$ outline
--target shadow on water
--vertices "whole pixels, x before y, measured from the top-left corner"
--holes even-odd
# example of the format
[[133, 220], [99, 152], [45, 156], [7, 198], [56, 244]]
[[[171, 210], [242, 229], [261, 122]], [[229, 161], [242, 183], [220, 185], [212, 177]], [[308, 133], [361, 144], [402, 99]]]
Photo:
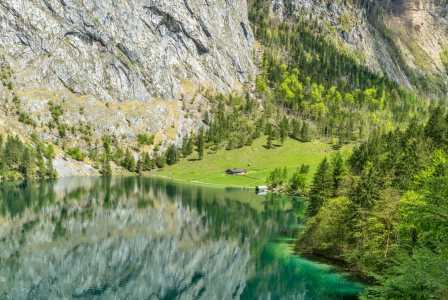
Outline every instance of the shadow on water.
[[147, 177], [91, 177], [54, 180], [0, 181], [0, 205], [2, 216], [0, 223], [0, 277], [6, 280], [0, 286], [0, 298], [24, 299], [29, 298], [176, 299], [293, 299], [354, 299], [364, 286], [331, 267], [294, 255], [292, 248], [293, 235], [288, 228], [300, 228], [304, 218], [304, 199], [269, 193], [259, 197], [251, 190], [212, 187]]

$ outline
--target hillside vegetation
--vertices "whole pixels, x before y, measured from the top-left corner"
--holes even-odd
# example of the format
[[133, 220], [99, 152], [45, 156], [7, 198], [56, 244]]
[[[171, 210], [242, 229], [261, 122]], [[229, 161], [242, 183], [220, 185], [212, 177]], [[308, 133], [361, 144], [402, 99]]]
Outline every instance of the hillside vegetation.
[[[267, 138], [263, 137], [254, 141], [252, 145], [233, 150], [222, 149], [215, 152], [211, 150], [205, 150], [205, 154], [203, 160], [198, 160], [196, 154], [192, 155], [180, 160], [178, 164], [168, 166], [163, 169], [150, 174], [167, 177], [180, 180], [195, 181], [206, 183], [246, 187], [253, 187], [266, 184], [266, 179], [275, 168], [283, 168], [287, 166], [288, 175], [292, 175], [301, 164], [306, 164], [310, 166], [310, 180], [316, 170], [318, 163], [326, 156], [335, 151], [329, 144], [317, 141], [305, 143], [292, 139], [287, 139], [284, 143], [283, 147], [276, 147], [276, 149], [266, 149]], [[230, 168], [243, 168], [249, 173], [245, 176], [225, 175], [225, 171]], [[343, 152], [352, 147], [351, 146], [349, 145], [343, 148]]]

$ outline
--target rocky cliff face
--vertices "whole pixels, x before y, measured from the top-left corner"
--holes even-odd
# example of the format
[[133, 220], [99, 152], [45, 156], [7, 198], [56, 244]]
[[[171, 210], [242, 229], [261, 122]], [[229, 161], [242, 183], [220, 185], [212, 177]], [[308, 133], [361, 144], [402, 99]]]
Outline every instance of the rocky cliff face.
[[[14, 72], [10, 79], [4, 79], [5, 85], [11, 80], [14, 90], [3, 86], [0, 91], [0, 97], [6, 99], [0, 111], [11, 127], [23, 133], [30, 133], [35, 130], [29, 126], [16, 122], [18, 116], [11, 107], [14, 94], [19, 97], [21, 111], [28, 113], [37, 123], [37, 130], [45, 140], [55, 141], [58, 137], [58, 130], [48, 130], [44, 128], [51, 118], [47, 102], [62, 103], [65, 111], [60, 120], [70, 126], [92, 122], [94, 140], [104, 134], [114, 134], [126, 143], [132, 143], [138, 133], [156, 134], [158, 140], [170, 140], [179, 142], [182, 135], [201, 125], [201, 114], [190, 114], [187, 118], [181, 109], [180, 94], [186, 94], [191, 87], [209, 87], [221, 92], [229, 92], [237, 83], [246, 81], [249, 74], [254, 72], [254, 66], [251, 61], [254, 39], [247, 17], [246, 1], [220, 0], [41, 0], [34, 1], [15, 0], [0, 0], [0, 53], [5, 56], [4, 64], [10, 66]], [[79, 135], [68, 132], [69, 143], [82, 144]], [[208, 109], [207, 101], [198, 99], [203, 102], [202, 114]]]
[[[437, 90], [446, 91], [447, 79], [446, 71], [441, 61], [440, 54], [448, 45], [448, 39], [447, 30], [448, 26], [447, 9], [435, 0], [413, 1], [397, 1], [392, 4], [384, 3], [388, 13], [382, 17], [383, 28], [370, 24], [367, 9], [343, 4], [337, 1], [330, 4], [322, 1], [308, 0], [272, 0], [270, 14], [280, 21], [285, 17], [298, 16], [305, 18], [317, 18], [319, 23], [328, 31], [323, 33], [340, 46], [357, 56], [360, 63], [367, 65], [374, 72], [386, 75], [401, 85], [411, 90], [424, 86], [426, 80], [429, 87], [425, 90]], [[386, 31], [393, 41], [386, 42], [384, 32], [379, 31]], [[367, 7], [373, 7], [376, 1], [372, 1]]]

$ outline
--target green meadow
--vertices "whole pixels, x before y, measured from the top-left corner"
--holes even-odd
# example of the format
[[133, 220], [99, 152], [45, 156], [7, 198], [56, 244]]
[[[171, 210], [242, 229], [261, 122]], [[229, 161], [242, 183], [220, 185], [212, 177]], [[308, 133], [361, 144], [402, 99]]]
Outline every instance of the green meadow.
[[[284, 168], [286, 165], [288, 172], [288, 177], [292, 176], [296, 169], [303, 164], [310, 164], [309, 180], [311, 180], [315, 172], [318, 165], [326, 155], [328, 156], [335, 151], [330, 144], [324, 142], [316, 141], [305, 143], [292, 139], [287, 139], [283, 146], [272, 149], [265, 148], [266, 142], [266, 135], [254, 141], [252, 145], [237, 149], [229, 150], [223, 149], [219, 150], [215, 153], [208, 149], [205, 150], [205, 154], [203, 160], [197, 160], [197, 156], [196, 152], [189, 157], [181, 159], [180, 163], [171, 166], [167, 166], [163, 169], [150, 173], [154, 175], [180, 180], [222, 185], [244, 187], [253, 187], [264, 184], [271, 171], [278, 167]], [[241, 168], [247, 170], [247, 175], [242, 176], [230, 175], [225, 175], [225, 170], [230, 168]], [[349, 145], [344, 147], [339, 151], [346, 151], [351, 147]]]

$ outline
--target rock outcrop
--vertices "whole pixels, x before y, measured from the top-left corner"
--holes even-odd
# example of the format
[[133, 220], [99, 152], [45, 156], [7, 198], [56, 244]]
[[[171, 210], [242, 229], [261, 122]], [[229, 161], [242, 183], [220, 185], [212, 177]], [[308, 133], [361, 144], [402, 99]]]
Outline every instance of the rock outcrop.
[[369, 67], [373, 72], [386, 75], [402, 86], [412, 90], [418, 87], [425, 89], [425, 80], [429, 86], [426, 90], [439, 91], [446, 91], [447, 79], [446, 71], [441, 61], [440, 54], [448, 45], [448, 35], [446, 34], [448, 27], [447, 9], [440, 5], [439, 1], [434, 0], [414, 1], [405, 0], [394, 2], [395, 6], [384, 19], [384, 25], [389, 35], [393, 35], [395, 50], [384, 38], [384, 29], [379, 29], [369, 22], [366, 10], [336, 2], [329, 4], [324, 1], [306, 0], [271, 0], [271, 13], [276, 19], [281, 19], [274, 7], [285, 7], [283, 17], [298, 16], [302, 18], [317, 18], [319, 23], [329, 30], [325, 34], [341, 47], [346, 49], [358, 57], [359, 62]]
[[[91, 0], [84, 1], [68, 0], [40, 0], [34, 1], [0, 0], [0, 54], [5, 56], [5, 65], [11, 66], [14, 72], [10, 80], [14, 87], [13, 92], [5, 86], [0, 88], [0, 98], [7, 99], [0, 112], [8, 122], [10, 127], [27, 134], [37, 130], [43, 139], [55, 142], [59, 137], [57, 130], [43, 130], [52, 117], [48, 108], [49, 101], [63, 104], [65, 111], [60, 120], [69, 126], [91, 123], [93, 130], [93, 141], [105, 134], [113, 134], [130, 145], [139, 133], [157, 134], [157, 140], [170, 140], [178, 143], [184, 134], [202, 125], [201, 115], [185, 114], [181, 109], [180, 97], [186, 91], [185, 82], [201, 88], [208, 87], [220, 92], [228, 92], [238, 83], [244, 82], [254, 70], [252, 59], [254, 36], [248, 21], [246, 1], [220, 0]], [[19, 97], [21, 111], [29, 114], [37, 123], [37, 129], [15, 122], [18, 116], [11, 111], [12, 100], [15, 94]], [[81, 136], [67, 132], [67, 139], [74, 144], [82, 144]], [[200, 99], [203, 103], [202, 114], [209, 108], [205, 99]]]

